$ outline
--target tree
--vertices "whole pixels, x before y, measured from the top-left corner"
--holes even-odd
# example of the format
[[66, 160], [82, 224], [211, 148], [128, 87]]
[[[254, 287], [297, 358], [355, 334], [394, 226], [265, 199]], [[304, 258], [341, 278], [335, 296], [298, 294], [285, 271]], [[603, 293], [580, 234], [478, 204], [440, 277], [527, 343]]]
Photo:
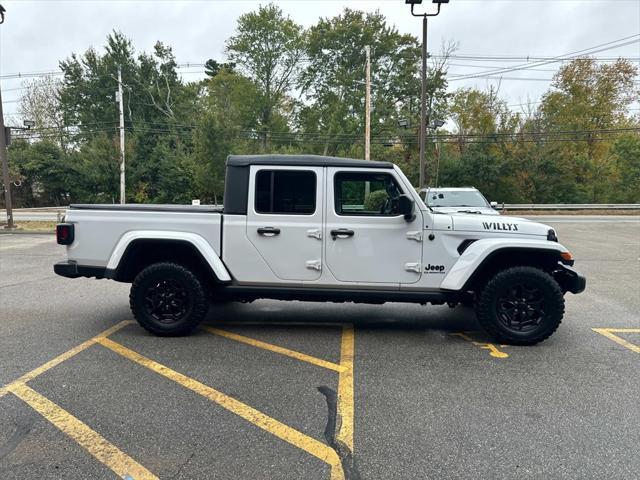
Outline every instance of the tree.
[[272, 128], [279, 109], [283, 107], [287, 94], [296, 83], [300, 69], [300, 62], [304, 51], [302, 27], [284, 15], [281, 9], [273, 4], [259, 7], [258, 11], [245, 14], [239, 17], [236, 34], [227, 41], [226, 48], [229, 59], [237, 64], [238, 70], [252, 80], [257, 87], [257, 99], [259, 107], [258, 123], [262, 138], [262, 149], [267, 149], [268, 133]]
[[590, 58], [575, 59], [562, 67], [554, 77], [552, 88], [543, 98], [539, 111], [539, 122], [544, 130], [551, 132], [575, 132], [564, 136], [564, 143], [556, 136], [556, 142], [549, 145], [549, 151], [562, 167], [563, 174], [569, 177], [578, 187], [574, 201], [603, 202], [612, 194], [616, 167], [610, 152], [612, 136], [588, 132], [596, 130], [620, 128], [629, 124], [626, 114], [631, 103], [638, 98], [638, 90], [633, 83], [639, 71], [628, 60], [621, 60], [608, 64], [601, 64]]
[[52, 76], [47, 76], [23, 83], [24, 90], [19, 101], [18, 113], [25, 119], [34, 121], [39, 132], [46, 132], [48, 136], [55, 138], [59, 146], [64, 149], [66, 146], [65, 124], [61, 109], [60, 100], [59, 96], [61, 84], [60, 80], [56, 79]]
[[79, 197], [82, 190], [82, 183], [75, 181], [79, 173], [73, 163], [69, 161], [61, 147], [48, 140], [40, 141], [32, 144], [23, 140], [18, 140], [9, 149], [10, 162], [19, 173], [14, 177], [17, 181], [14, 195], [17, 194], [22, 205], [29, 206], [35, 206], [39, 204], [52, 205], [66, 205], [73, 199]]
[[223, 70], [229, 73], [233, 73], [236, 66], [236, 64], [232, 62], [224, 63], [220, 63], [213, 59], [209, 59], [205, 64], [205, 74], [210, 77], [214, 77]]
[[195, 182], [195, 190], [200, 198], [206, 202], [221, 203], [224, 186], [226, 156], [232, 153], [250, 153], [252, 149], [251, 133], [256, 130], [260, 106], [257, 97], [258, 87], [249, 79], [238, 73], [234, 73], [223, 69], [206, 83], [206, 95], [201, 102], [201, 112], [194, 134], [194, 151], [193, 155]]
[[618, 174], [614, 187], [613, 200], [625, 203], [640, 203], [640, 135], [627, 134], [622, 136], [615, 140], [611, 150]]
[[[105, 182], [102, 187], [105, 191], [92, 193], [110, 199], [117, 197], [118, 183], [111, 180], [111, 162], [107, 170], [104, 156], [106, 144], [111, 144], [118, 135], [118, 108], [115, 98], [118, 70], [122, 70], [126, 139], [127, 177], [128, 193], [138, 201], [155, 201], [166, 196], [167, 192], [160, 192], [159, 162], [166, 157], [160, 153], [166, 152], [166, 142], [159, 147], [167, 134], [174, 137], [173, 144], [179, 153], [178, 157], [191, 151], [191, 133], [185, 126], [189, 126], [197, 116], [198, 100], [201, 88], [199, 84], [184, 85], [176, 71], [177, 65], [171, 48], [160, 42], [155, 43], [152, 54], [142, 52], [136, 57], [131, 41], [118, 31], [108, 35], [103, 54], [91, 48], [81, 56], [75, 54], [60, 63], [64, 76], [60, 92], [60, 104], [66, 123], [74, 134], [74, 140], [80, 147], [97, 148], [95, 157], [89, 157], [89, 161], [94, 160]], [[113, 167], [118, 168], [116, 152]], [[185, 186], [185, 192], [190, 191], [191, 186]]]
[[[374, 141], [372, 145], [372, 158], [400, 159], [410, 175], [417, 170], [417, 140], [420, 110], [419, 103], [421, 84], [418, 74], [421, 57], [420, 45], [414, 36], [399, 33], [396, 27], [389, 25], [381, 12], [368, 13], [345, 8], [341, 14], [331, 18], [321, 18], [318, 23], [309, 29], [306, 51], [309, 62], [301, 78], [300, 87], [306, 98], [299, 115], [300, 129], [325, 145], [317, 153], [361, 156], [363, 151], [365, 112], [365, 47], [370, 46], [372, 87], [371, 136], [391, 140], [408, 138], [406, 130], [400, 130], [398, 120], [406, 119], [415, 133], [400, 151], [394, 151]], [[446, 100], [446, 83], [442, 63], [431, 68], [428, 83], [433, 116], [443, 117], [442, 100]]]

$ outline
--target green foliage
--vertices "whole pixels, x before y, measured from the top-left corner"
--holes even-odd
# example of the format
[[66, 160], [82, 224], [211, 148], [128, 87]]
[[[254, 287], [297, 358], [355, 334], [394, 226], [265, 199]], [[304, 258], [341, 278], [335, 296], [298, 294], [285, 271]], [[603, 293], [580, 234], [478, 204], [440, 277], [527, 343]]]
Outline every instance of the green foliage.
[[[38, 120], [36, 135], [29, 141], [16, 139], [9, 149], [10, 169], [16, 206], [58, 205], [72, 202], [115, 202], [119, 200], [119, 111], [116, 99], [118, 69], [122, 71], [124, 113], [127, 201], [159, 203], [222, 202], [226, 157], [232, 153], [316, 153], [361, 158], [364, 150], [365, 46], [371, 49], [372, 98], [371, 159], [391, 161], [401, 167], [415, 186], [418, 182], [418, 139], [420, 84], [420, 44], [415, 36], [402, 34], [379, 13], [346, 9], [338, 16], [320, 19], [306, 31], [271, 3], [239, 17], [234, 35], [226, 41], [227, 61], [208, 60], [205, 65], [206, 80], [188, 83], [178, 75], [176, 59], [170, 46], [157, 42], [151, 52], [136, 52], [130, 40], [120, 32], [110, 33], [102, 50], [91, 48], [61, 61], [62, 81], [48, 78], [26, 84], [19, 111]], [[631, 115], [630, 107], [638, 98], [638, 68], [623, 59], [605, 64], [586, 57], [563, 64], [537, 108], [531, 107], [527, 114], [515, 114], [495, 90], [461, 89], [449, 92], [446, 78], [448, 47], [443, 49], [444, 60], [431, 60], [427, 89], [429, 120], [444, 119], [455, 127], [435, 144], [430, 132], [426, 146], [427, 184], [443, 186], [476, 186], [491, 200], [517, 203], [640, 202], [640, 117]], [[371, 210], [378, 210], [385, 193], [373, 187], [367, 199], [363, 188], [345, 186], [347, 197]], [[408, 122], [408, 128], [398, 127], [401, 119]]]
[[365, 200], [364, 205], [364, 210], [367, 211], [380, 212], [385, 203], [388, 198], [388, 193], [384, 190], [377, 190], [370, 193]]
[[213, 59], [209, 59], [205, 64], [205, 74], [211, 77], [215, 77], [219, 72], [225, 71], [229, 73], [233, 73], [236, 66], [235, 62], [224, 63], [220, 63]]
[[36, 206], [36, 198], [40, 197], [48, 205], [63, 205], [81, 194], [81, 186], [76, 181], [77, 173], [60, 148], [53, 143], [46, 141], [39, 142], [32, 144], [23, 141], [19, 141], [10, 147], [9, 160], [20, 173], [14, 180], [14, 185], [13, 193], [19, 201], [26, 206]]
[[624, 203], [640, 203], [640, 135], [626, 135], [617, 139], [613, 145], [611, 151], [617, 175], [612, 198], [616, 201]]
[[282, 113], [286, 99], [286, 95], [295, 84], [301, 68], [300, 63], [304, 47], [302, 27], [284, 15], [281, 9], [273, 4], [259, 6], [258, 11], [242, 15], [238, 20], [237, 31], [227, 42], [227, 53], [230, 60], [238, 65], [238, 69], [255, 83], [255, 100], [258, 106], [259, 116], [259, 129], [262, 133], [262, 146], [264, 150], [269, 142], [266, 132], [278, 126], [278, 114]]
[[[307, 36], [306, 53], [310, 62], [300, 78], [300, 86], [308, 101], [300, 109], [299, 120], [302, 131], [317, 138], [318, 145], [311, 148], [317, 153], [362, 157], [363, 153], [362, 140], [355, 146], [352, 141], [344, 141], [345, 135], [361, 135], [364, 131], [365, 95], [364, 79], [365, 57], [365, 47], [369, 46], [371, 51], [372, 105], [371, 122], [373, 136], [385, 136], [391, 140], [404, 131], [399, 130], [398, 123], [399, 118], [407, 119], [411, 125], [419, 125], [420, 80], [418, 76], [421, 50], [416, 37], [400, 34], [396, 28], [387, 24], [385, 17], [379, 12], [367, 13], [346, 8], [342, 14], [332, 18], [321, 18], [318, 23], [310, 28]], [[435, 116], [440, 115], [446, 102], [446, 83], [441, 69], [432, 69], [428, 83], [430, 103]], [[376, 153], [385, 157], [390, 153], [384, 148], [379, 148]]]

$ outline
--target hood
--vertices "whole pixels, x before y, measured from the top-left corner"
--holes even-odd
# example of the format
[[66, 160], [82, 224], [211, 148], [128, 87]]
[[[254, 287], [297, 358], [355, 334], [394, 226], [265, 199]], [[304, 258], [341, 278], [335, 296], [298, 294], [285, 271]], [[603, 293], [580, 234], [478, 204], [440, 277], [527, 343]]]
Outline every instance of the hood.
[[546, 237], [551, 227], [547, 225], [523, 218], [507, 216], [460, 214], [451, 215], [453, 225], [453, 229], [457, 231], [464, 231], [502, 234], [538, 235]]
[[499, 212], [490, 207], [463, 207], [460, 206], [456, 207], [432, 207], [432, 211], [436, 212], [449, 214], [472, 215], [476, 215], [481, 214], [494, 216], [496, 215], [500, 215]]

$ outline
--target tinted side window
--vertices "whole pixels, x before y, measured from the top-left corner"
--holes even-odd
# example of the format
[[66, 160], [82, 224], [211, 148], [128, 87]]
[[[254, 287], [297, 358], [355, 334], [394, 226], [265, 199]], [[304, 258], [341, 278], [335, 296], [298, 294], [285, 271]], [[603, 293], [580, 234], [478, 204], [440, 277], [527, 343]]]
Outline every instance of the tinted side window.
[[354, 172], [339, 172], [334, 177], [334, 184], [335, 210], [338, 215], [398, 215], [398, 198], [403, 192], [391, 175], [382, 173]]
[[257, 171], [256, 181], [255, 204], [256, 212], [266, 214], [301, 214], [310, 215], [314, 213], [316, 208], [315, 202], [316, 198], [316, 176], [314, 172], [306, 171], [264, 170]]

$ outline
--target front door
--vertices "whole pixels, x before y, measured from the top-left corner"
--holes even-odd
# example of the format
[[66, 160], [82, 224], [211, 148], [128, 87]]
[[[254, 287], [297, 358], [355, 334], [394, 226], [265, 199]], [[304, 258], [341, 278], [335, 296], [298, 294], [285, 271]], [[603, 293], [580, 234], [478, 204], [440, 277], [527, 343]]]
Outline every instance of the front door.
[[310, 281], [320, 277], [322, 266], [322, 192], [324, 184], [324, 169], [320, 167], [251, 166], [247, 215], [247, 236], [277, 278], [283, 281]]
[[400, 194], [406, 193], [399, 180], [392, 172], [373, 169], [353, 171], [332, 167], [327, 169], [327, 184], [325, 238], [327, 267], [339, 281], [348, 282], [409, 284], [417, 282], [421, 276], [422, 242], [422, 221], [420, 211], [416, 210], [418, 218], [409, 223], [398, 211], [397, 199]]

